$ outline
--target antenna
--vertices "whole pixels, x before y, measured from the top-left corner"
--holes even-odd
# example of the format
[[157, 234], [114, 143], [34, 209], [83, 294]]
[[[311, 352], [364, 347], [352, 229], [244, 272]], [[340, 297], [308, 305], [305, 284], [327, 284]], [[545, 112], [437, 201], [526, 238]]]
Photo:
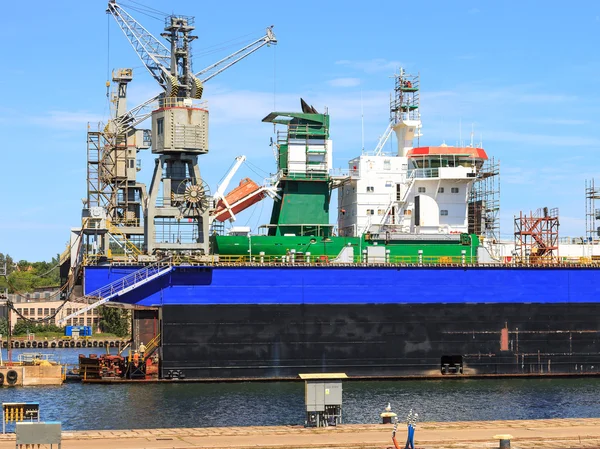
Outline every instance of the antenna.
[[474, 123], [472, 123], [472, 129], [470, 135], [470, 147], [473, 148], [474, 146]]
[[360, 91], [361, 105], [361, 129], [362, 153], [364, 154], [365, 147], [364, 138], [364, 116], [363, 99], [362, 86]]
[[462, 141], [462, 118], [459, 118], [459, 145], [457, 145], [461, 147], [463, 146]]

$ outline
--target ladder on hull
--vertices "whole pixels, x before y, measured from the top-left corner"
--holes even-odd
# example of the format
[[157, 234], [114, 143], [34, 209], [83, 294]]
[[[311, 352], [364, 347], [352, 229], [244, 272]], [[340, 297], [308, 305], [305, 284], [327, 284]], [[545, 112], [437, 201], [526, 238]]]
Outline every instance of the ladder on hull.
[[145, 353], [144, 351], [143, 358], [144, 362], [149, 358], [150, 358], [156, 349], [160, 346], [161, 338], [161, 334], [159, 333], [151, 340], [150, 340], [146, 346]]
[[162, 276], [172, 271], [173, 268], [170, 262], [170, 258], [167, 258], [136, 271], [120, 279], [98, 289], [83, 297], [90, 299], [96, 297], [97, 301], [70, 314], [57, 321], [59, 326], [70, 319], [86, 312], [92, 310], [118, 296], [125, 294]]

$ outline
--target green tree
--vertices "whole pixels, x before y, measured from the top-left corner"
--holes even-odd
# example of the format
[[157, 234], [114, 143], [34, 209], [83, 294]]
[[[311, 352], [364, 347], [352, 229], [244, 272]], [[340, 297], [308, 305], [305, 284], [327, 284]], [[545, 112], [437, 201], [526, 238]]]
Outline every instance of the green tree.
[[0, 276], [0, 289], [8, 288], [10, 293], [21, 292], [32, 292], [35, 288], [46, 287], [60, 287], [59, 254], [49, 262], [29, 262], [23, 259], [17, 263], [8, 255], [0, 254], [0, 272], [3, 271], [5, 262], [7, 270], [8, 281], [2, 276]]
[[7, 254], [0, 253], [0, 271], [4, 271], [4, 266], [6, 263], [7, 273], [8, 274], [10, 274], [15, 269], [14, 264], [14, 262], [11, 256]]
[[127, 310], [113, 307], [100, 306], [99, 310], [100, 316], [99, 325], [103, 332], [112, 333], [120, 337], [124, 337], [130, 334], [130, 318]]
[[37, 327], [35, 323], [24, 320], [20, 320], [14, 325], [13, 330], [13, 332], [12, 332], [14, 336], [22, 336], [27, 334], [28, 333], [35, 333]]
[[3, 337], [4, 340], [8, 334], [8, 321], [6, 317], [0, 317], [0, 335], [4, 336]]

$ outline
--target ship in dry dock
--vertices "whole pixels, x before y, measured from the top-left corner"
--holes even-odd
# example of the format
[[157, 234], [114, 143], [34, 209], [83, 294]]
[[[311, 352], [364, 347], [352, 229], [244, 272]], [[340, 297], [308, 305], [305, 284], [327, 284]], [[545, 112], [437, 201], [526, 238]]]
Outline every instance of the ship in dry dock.
[[[114, 118], [88, 133], [88, 191], [80, 228], [72, 229], [70, 247], [62, 256], [62, 272], [71, 292], [81, 287], [90, 309], [109, 302], [133, 307], [133, 345], [152, 340], [157, 344], [140, 363], [153, 356], [160, 379], [291, 379], [308, 372], [342, 372], [351, 377], [530, 375], [594, 375], [600, 373], [600, 277], [598, 237], [589, 232], [589, 239], [559, 245], [557, 209], [543, 208], [515, 219], [515, 241], [501, 242], [497, 227], [499, 201], [495, 193], [500, 167], [481, 146], [421, 145], [420, 78], [401, 69], [395, 74], [389, 124], [375, 150], [352, 159], [345, 170], [334, 171], [329, 115], [302, 101], [298, 111], [273, 111], [262, 120], [280, 127], [271, 147], [276, 157], [276, 175], [261, 184], [245, 179], [227, 195], [225, 191], [245, 157], [241, 156], [214, 195], [202, 177], [200, 160], [208, 151], [208, 107], [202, 98], [203, 83], [257, 49], [277, 42], [270, 27], [264, 37], [203, 71], [193, 73], [189, 56], [194, 26], [193, 17], [167, 16], [164, 31], [169, 47], [150, 34], [113, 0], [107, 7], [163, 91], [159, 96], [128, 110], [126, 93], [133, 71], [124, 69], [114, 71]], [[242, 227], [224, 228], [226, 222], [268, 196], [274, 202], [270, 220], [257, 235]], [[137, 180], [136, 152], [150, 149], [157, 158], [149, 188]], [[393, 154], [386, 152], [386, 142], [394, 133], [398, 144]], [[338, 208], [331, 214], [330, 195], [337, 188]], [[593, 187], [585, 191], [590, 205], [599, 194]], [[135, 128], [151, 116], [152, 130]]]

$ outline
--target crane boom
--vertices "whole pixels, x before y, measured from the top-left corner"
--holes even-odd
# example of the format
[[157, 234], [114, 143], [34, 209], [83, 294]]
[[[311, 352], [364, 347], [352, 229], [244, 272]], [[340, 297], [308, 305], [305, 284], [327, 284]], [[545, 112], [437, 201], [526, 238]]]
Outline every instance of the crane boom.
[[[266, 34], [262, 37], [215, 63], [196, 73], [195, 76], [202, 79], [202, 83], [211, 79], [215, 76], [261, 48], [265, 45], [277, 45], [277, 40], [273, 32], [273, 26], [271, 26], [266, 28]], [[205, 78], [201, 76], [205, 74]]]
[[[207, 67], [194, 75], [195, 77], [200, 78], [201, 82], [206, 82], [222, 72], [250, 55], [261, 48], [266, 45], [277, 44], [277, 39], [273, 32], [273, 25], [266, 29], [265, 35], [240, 49], [217, 62]], [[143, 103], [131, 109], [115, 120], [119, 128], [120, 132], [125, 132], [141, 123], [145, 120], [150, 117], [153, 103], [159, 100], [160, 94], [149, 99]]]
[[107, 13], [111, 14], [119, 25], [125, 35], [145, 66], [156, 81], [166, 90], [170, 72], [169, 65], [171, 61], [171, 51], [165, 46], [149, 32], [138, 22], [117, 4], [115, 0], [110, 0], [108, 4]]

